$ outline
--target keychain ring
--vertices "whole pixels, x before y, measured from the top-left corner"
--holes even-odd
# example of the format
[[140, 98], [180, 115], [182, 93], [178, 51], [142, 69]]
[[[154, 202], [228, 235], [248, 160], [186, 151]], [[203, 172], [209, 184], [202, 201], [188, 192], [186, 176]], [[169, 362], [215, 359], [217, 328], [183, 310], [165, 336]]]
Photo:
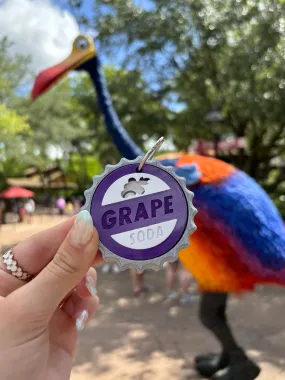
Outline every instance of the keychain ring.
[[140, 163], [138, 168], [138, 172], [141, 172], [143, 166], [146, 162], [147, 161], [151, 159], [154, 155], [160, 148], [164, 142], [164, 137], [161, 137], [154, 145], [153, 147], [149, 149], [149, 150], [145, 155]]

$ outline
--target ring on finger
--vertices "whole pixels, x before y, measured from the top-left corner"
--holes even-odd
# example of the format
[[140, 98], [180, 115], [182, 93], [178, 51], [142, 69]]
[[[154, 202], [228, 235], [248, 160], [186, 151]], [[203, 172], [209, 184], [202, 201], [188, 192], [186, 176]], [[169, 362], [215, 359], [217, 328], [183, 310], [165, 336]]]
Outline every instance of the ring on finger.
[[15, 277], [21, 280], [27, 281], [31, 279], [33, 275], [27, 274], [29, 273], [23, 271], [23, 270], [18, 264], [14, 257], [13, 253], [13, 249], [11, 248], [2, 256], [2, 260], [6, 267], [7, 271]]

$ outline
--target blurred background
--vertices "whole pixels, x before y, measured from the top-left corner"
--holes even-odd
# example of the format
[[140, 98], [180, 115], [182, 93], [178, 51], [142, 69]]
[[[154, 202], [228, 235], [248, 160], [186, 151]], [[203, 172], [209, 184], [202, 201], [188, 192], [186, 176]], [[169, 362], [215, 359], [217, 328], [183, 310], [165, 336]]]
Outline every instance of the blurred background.
[[[0, 246], [2, 250], [36, 232], [54, 224], [77, 212], [83, 201], [83, 191], [91, 185], [93, 176], [101, 172], [106, 164], [119, 162], [120, 156], [107, 132], [99, 110], [93, 86], [87, 74], [72, 72], [53, 89], [35, 101], [31, 101], [30, 92], [36, 75], [42, 70], [61, 61], [69, 54], [75, 37], [81, 32], [91, 35], [103, 63], [108, 86], [119, 118], [135, 142], [146, 150], [162, 135], [167, 139], [161, 152], [191, 152], [219, 158], [236, 166], [255, 178], [269, 194], [285, 218], [285, 0], [18, 0], [0, 0], [0, 192], [0, 217], [1, 221]], [[99, 316], [82, 335], [82, 343], [74, 368], [73, 379], [166, 379], [198, 379], [192, 370], [191, 360], [198, 346], [206, 350], [215, 345], [196, 321], [198, 293], [188, 304], [166, 302], [164, 272], [146, 274], [153, 289], [145, 298], [133, 298], [129, 276], [126, 272], [118, 274], [116, 268], [105, 267], [100, 275], [102, 281], [99, 290], [102, 300]], [[252, 351], [264, 368], [263, 379], [271, 380], [284, 378], [284, 344], [280, 336], [285, 336], [285, 324], [281, 319], [284, 302], [283, 291], [270, 288], [251, 296], [242, 303], [243, 312], [238, 300], [233, 300], [231, 311], [240, 338]], [[246, 312], [252, 322], [249, 332], [244, 327], [240, 315]], [[12, 195], [4, 192], [12, 188]], [[35, 201], [26, 206], [31, 197]], [[21, 194], [21, 189], [31, 193]]]

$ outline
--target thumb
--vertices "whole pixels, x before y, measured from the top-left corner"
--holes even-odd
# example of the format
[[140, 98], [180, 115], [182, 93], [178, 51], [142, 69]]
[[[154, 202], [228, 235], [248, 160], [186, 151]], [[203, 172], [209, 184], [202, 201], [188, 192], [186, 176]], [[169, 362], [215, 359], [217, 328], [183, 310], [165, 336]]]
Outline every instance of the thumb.
[[35, 312], [38, 311], [42, 314], [46, 315], [50, 317], [65, 297], [77, 284], [87, 272], [92, 265], [98, 250], [98, 235], [96, 230], [93, 226], [93, 221], [88, 211], [84, 210], [78, 214], [70, 231], [50, 263], [32, 281], [22, 288], [25, 293], [25, 305]]

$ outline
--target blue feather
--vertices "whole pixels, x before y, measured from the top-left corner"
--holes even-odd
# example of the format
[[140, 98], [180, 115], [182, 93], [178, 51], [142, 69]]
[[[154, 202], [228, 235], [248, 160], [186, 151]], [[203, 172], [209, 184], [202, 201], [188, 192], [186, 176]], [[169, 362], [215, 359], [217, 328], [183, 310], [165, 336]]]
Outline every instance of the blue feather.
[[180, 167], [176, 167], [176, 162], [177, 164], [178, 159], [165, 159], [160, 161], [161, 164], [167, 166], [172, 166], [174, 167], [174, 171], [177, 176], [184, 177], [186, 181], [186, 185], [189, 186], [193, 185], [198, 182], [201, 177], [201, 174], [196, 164], [189, 165], [185, 165]]
[[274, 271], [279, 271], [285, 267], [285, 230], [284, 223], [272, 201], [263, 189], [250, 177], [241, 171], [238, 171], [231, 175], [223, 182], [217, 185], [209, 184], [197, 185], [193, 187], [195, 207], [205, 209], [213, 223], [217, 220], [222, 222], [226, 229], [224, 232], [228, 237], [233, 237], [232, 242], [236, 241], [244, 247], [248, 255], [249, 262], [251, 257], [257, 259], [264, 268]]

